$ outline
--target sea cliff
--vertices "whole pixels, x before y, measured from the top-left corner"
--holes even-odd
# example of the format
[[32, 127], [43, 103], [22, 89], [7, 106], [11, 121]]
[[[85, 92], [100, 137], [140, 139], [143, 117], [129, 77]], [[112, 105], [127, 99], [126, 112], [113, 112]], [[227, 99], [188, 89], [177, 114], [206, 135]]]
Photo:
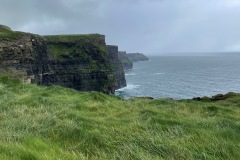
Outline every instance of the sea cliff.
[[118, 66], [120, 61], [115, 53], [108, 52], [110, 51], [107, 47], [105, 41], [105, 36], [99, 34], [77, 35], [65, 35], [41, 36], [29, 33], [19, 32], [12, 31], [10, 28], [2, 25], [0, 28], [0, 74], [9, 76], [23, 80], [24, 82], [49, 86], [54, 85], [58, 85], [76, 89], [80, 91], [98, 91], [106, 93], [114, 93], [116, 89], [126, 86], [126, 83], [123, 68]]
[[133, 63], [128, 57], [126, 51], [119, 51], [118, 54], [121, 61], [123, 65], [124, 69], [129, 70], [127, 69], [132, 69], [133, 67]]
[[114, 73], [116, 78], [116, 82], [115, 86], [117, 90], [118, 89], [128, 86], [127, 85], [125, 77], [124, 67], [119, 57], [118, 52], [118, 46], [112, 45], [107, 45], [107, 50], [109, 54], [108, 59], [114, 70]]
[[133, 62], [143, 61], [147, 61], [150, 59], [148, 57], [141, 53], [128, 53], [127, 56], [129, 59], [130, 60]]

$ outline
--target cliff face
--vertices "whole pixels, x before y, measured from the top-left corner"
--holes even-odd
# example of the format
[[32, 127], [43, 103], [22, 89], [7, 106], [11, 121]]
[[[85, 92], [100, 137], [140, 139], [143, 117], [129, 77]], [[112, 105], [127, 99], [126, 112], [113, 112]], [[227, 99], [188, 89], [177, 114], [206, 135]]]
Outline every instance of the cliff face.
[[47, 39], [48, 47], [48, 53], [52, 56], [50, 64], [48, 73], [43, 76], [43, 85], [59, 85], [72, 88], [83, 91], [101, 91], [105, 93], [114, 93], [115, 89], [115, 83], [116, 79], [115, 77], [114, 70], [108, 60], [108, 53], [106, 49], [105, 36], [96, 34], [90, 35], [69, 35], [47, 36], [44, 37]]
[[123, 65], [124, 69], [132, 69], [133, 67], [133, 63], [128, 57], [126, 52], [124, 51], [119, 51], [118, 54], [119, 58], [121, 61]]
[[141, 53], [128, 53], [127, 56], [129, 59], [130, 60], [133, 62], [144, 61], [150, 60], [149, 59], [149, 58]]
[[109, 54], [106, 47], [105, 40], [105, 36], [97, 34], [83, 35], [71, 35], [49, 36], [44, 37], [27, 33], [11, 31], [9, 28], [0, 26], [0, 75], [5, 75], [17, 78], [29, 83], [48, 85], [60, 85], [66, 87], [73, 88], [82, 91], [100, 91], [106, 93], [114, 93], [115, 89], [124, 86], [124, 82], [125, 78], [121, 68], [113, 67], [119, 63], [115, 59], [115, 54]]
[[19, 32], [14, 32], [9, 29], [0, 27], [0, 74], [18, 78], [28, 83], [32, 83], [41, 84], [41, 74], [43, 69], [43, 65], [48, 62], [47, 48], [45, 39], [40, 36], [35, 35], [27, 33]]
[[114, 72], [116, 79], [116, 83], [115, 85], [116, 89], [122, 88], [127, 86], [125, 76], [123, 65], [120, 59], [119, 60], [118, 51], [118, 46], [108, 45], [107, 44], [107, 49], [109, 54], [108, 58], [114, 70]]

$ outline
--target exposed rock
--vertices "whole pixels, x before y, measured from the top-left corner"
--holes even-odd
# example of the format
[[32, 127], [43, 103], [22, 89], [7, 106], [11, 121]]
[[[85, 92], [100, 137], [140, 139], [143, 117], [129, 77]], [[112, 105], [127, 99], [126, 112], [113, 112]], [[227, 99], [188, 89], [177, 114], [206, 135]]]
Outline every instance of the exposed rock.
[[149, 58], [141, 53], [128, 53], [127, 56], [129, 59], [130, 60], [133, 62], [144, 61], [148, 61], [149, 59]]
[[42, 84], [41, 76], [44, 64], [48, 63], [48, 59], [46, 42], [43, 37], [27, 33], [8, 31], [4, 30], [0, 30], [0, 65], [1, 67], [0, 74], [18, 78], [26, 82], [31, 83]]
[[48, 45], [48, 52], [52, 57], [51, 63], [49, 69], [49, 73], [43, 76], [43, 81], [44, 85], [59, 85], [72, 88], [83, 91], [100, 91], [106, 93], [114, 93], [116, 80], [115, 75], [115, 71], [108, 59], [109, 54], [106, 48], [105, 39], [105, 35], [93, 34], [88, 35], [67, 35], [47, 36], [44, 37], [47, 39]]
[[114, 72], [116, 79], [116, 83], [115, 85], [116, 89], [119, 89], [127, 86], [125, 76], [123, 65], [118, 56], [118, 46], [111, 45], [107, 45], [107, 49], [109, 53], [109, 56], [108, 56], [110, 64], [112, 64], [113, 68], [114, 68]]
[[115, 54], [109, 54], [106, 48], [105, 40], [105, 36], [97, 34], [83, 35], [70, 35], [48, 36], [44, 37], [28, 33], [19, 32], [15, 32], [8, 29], [0, 29], [0, 75], [5, 75], [14, 77], [23, 80], [28, 83], [47, 85], [60, 85], [66, 87], [73, 88], [82, 91], [100, 91], [106, 93], [114, 93], [115, 89], [123, 86], [125, 79], [121, 69], [118, 71], [116, 66], [112, 65], [119, 63], [114, 58]]
[[133, 62], [130, 60], [129, 59], [126, 52], [124, 51], [120, 51], [118, 52], [119, 58], [121, 61], [123, 65], [124, 69], [128, 70], [126, 69], [132, 69], [133, 67]]
[[226, 94], [218, 94], [211, 97], [203, 96], [205, 97], [195, 97], [191, 100], [200, 101], [208, 102], [215, 101], [226, 100], [226, 99], [236, 96], [236, 93], [230, 92]]

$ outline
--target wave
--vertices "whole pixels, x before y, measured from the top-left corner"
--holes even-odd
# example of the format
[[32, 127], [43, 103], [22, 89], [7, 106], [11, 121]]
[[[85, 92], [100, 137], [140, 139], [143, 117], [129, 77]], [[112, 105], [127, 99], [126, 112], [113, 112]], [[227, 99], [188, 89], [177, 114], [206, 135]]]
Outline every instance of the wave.
[[140, 87], [140, 85], [137, 85], [129, 84], [125, 87], [117, 90], [115, 91], [123, 91], [128, 90], [132, 90], [136, 89]]
[[154, 73], [154, 75], [164, 75], [166, 73], [162, 72], [158, 72], [160, 73]]
[[137, 75], [135, 73], [126, 73], [125, 76], [130, 76]]

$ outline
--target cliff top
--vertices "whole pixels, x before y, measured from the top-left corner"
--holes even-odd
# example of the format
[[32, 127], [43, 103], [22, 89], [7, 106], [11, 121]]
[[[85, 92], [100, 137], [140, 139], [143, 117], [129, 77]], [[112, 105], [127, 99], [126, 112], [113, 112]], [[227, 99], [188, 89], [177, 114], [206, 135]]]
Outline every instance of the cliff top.
[[148, 57], [141, 53], [129, 53], [127, 54], [128, 58], [133, 62], [144, 61], [146, 61], [150, 59]]
[[[61, 60], [64, 55], [65, 59], [67, 57], [71, 59], [78, 59], [79, 61], [79, 58], [87, 60], [92, 58], [90, 57], [94, 55], [94, 54], [103, 54], [100, 56], [105, 56], [107, 55], [107, 51], [105, 45], [105, 37], [104, 35], [96, 34], [73, 34], [71, 35], [48, 35], [44, 36], [48, 43], [48, 47], [50, 52], [56, 60]], [[100, 55], [96, 55], [96, 57]]]
[[2, 25], [0, 25], [0, 40], [4, 41], [5, 39], [5, 41], [17, 39], [20, 37], [21, 33], [22, 32], [18, 32], [12, 31], [9, 27]]
[[100, 34], [67, 34], [65, 35], [47, 35], [43, 36], [47, 39], [48, 42], [53, 42], [51, 43], [58, 42], [73, 42], [85, 40], [84, 41], [90, 40], [91, 41], [101, 42], [105, 43], [105, 36]]

